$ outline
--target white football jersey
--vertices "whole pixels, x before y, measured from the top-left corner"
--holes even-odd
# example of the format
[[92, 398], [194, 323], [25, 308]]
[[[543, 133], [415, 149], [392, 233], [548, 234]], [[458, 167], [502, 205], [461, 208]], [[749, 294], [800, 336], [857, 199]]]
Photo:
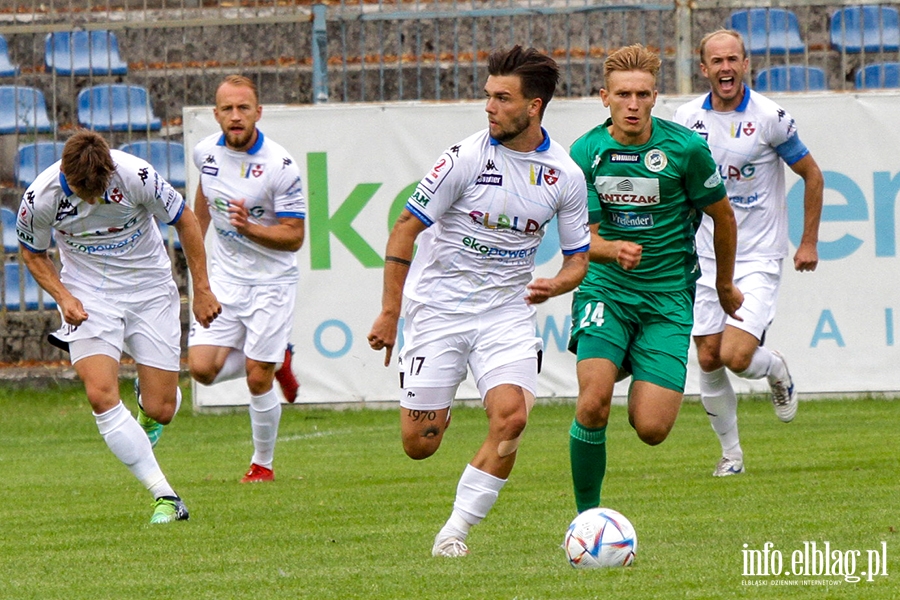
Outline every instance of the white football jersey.
[[516, 152], [495, 141], [485, 129], [446, 150], [418, 185], [405, 207], [429, 227], [418, 239], [418, 249], [405, 284], [404, 294], [413, 300], [453, 312], [475, 313], [525, 298], [535, 263], [535, 255], [548, 223], [557, 215], [560, 245], [564, 255], [588, 250], [590, 242], [588, 223], [585, 178], [564, 148], [544, 134], [544, 142], [533, 152]]
[[200, 184], [208, 205], [212, 227], [215, 233], [210, 259], [210, 276], [248, 285], [263, 283], [296, 283], [300, 277], [295, 253], [266, 248], [238, 233], [230, 223], [227, 208], [231, 200], [243, 199], [252, 221], [267, 226], [277, 225], [280, 218], [306, 219], [306, 206], [299, 167], [283, 147], [265, 137], [258, 129], [258, 140], [247, 152], [237, 152], [226, 147], [223, 133], [214, 134], [200, 141], [193, 151], [193, 160], [200, 172]]
[[163, 244], [162, 237], [154, 218], [171, 225], [178, 221], [185, 206], [183, 197], [144, 160], [117, 150], [110, 150], [116, 168], [105, 194], [93, 204], [89, 204], [73, 193], [60, 169], [60, 160], [41, 173], [26, 191], [21, 202], [17, 220], [17, 238], [29, 251], [40, 252], [49, 249], [52, 234], [58, 244], [62, 265], [60, 280], [66, 286], [112, 293], [122, 293], [155, 286], [172, 280], [171, 264]]
[[[737, 260], [780, 259], [788, 255], [788, 231], [784, 167], [782, 160], [790, 166], [808, 154], [808, 150], [799, 138], [793, 118], [779, 105], [745, 86], [744, 99], [734, 112], [718, 112], [712, 109], [711, 93], [678, 107], [673, 118], [677, 122], [693, 130], [706, 139], [725, 185], [738, 225]], [[712, 219], [704, 214], [696, 239], [698, 255], [714, 258]]]

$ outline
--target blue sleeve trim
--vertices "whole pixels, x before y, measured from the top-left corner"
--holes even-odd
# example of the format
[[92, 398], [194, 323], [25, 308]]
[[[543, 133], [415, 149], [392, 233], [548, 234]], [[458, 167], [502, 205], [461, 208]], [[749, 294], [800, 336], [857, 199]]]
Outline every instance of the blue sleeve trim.
[[30, 246], [29, 245], [25, 243], [20, 241], [19, 243], [21, 247], [22, 247], [30, 252], [30, 253], [35, 254], [43, 254], [47, 252], [47, 249], [39, 250]]
[[785, 142], [774, 148], [776, 152], [785, 162], [789, 166], [794, 164], [809, 154], [809, 150], [800, 139], [797, 133]]
[[590, 243], [581, 247], [575, 249], [569, 250], [562, 250], [563, 255], [572, 255], [574, 254], [588, 252], [590, 248]]
[[305, 219], [306, 217], [305, 213], [299, 212], [276, 212], [276, 218], [288, 218]]
[[171, 221], [166, 224], [170, 225], [174, 225], [177, 221], [178, 222], [182, 215], [187, 202], [183, 201], [180, 209], [178, 213]]
[[416, 207], [407, 201], [406, 208], [408, 210], [428, 227], [433, 226], [433, 221], [427, 215], [423, 213]]

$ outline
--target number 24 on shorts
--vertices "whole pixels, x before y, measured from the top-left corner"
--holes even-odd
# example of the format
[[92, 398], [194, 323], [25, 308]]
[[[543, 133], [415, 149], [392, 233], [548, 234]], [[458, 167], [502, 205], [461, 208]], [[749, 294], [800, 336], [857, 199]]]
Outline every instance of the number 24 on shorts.
[[587, 302], [584, 307], [584, 313], [580, 322], [580, 327], [583, 329], [587, 328], [592, 324], [597, 327], [602, 327], [604, 320], [604, 303], [600, 302], [595, 303]]

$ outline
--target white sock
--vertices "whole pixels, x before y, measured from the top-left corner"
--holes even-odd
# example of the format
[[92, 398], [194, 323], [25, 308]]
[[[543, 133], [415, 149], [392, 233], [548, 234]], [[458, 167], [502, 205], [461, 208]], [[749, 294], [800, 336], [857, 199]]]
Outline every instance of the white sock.
[[745, 379], [760, 379], [770, 374], [770, 371], [773, 367], [775, 363], [781, 364], [781, 361], [775, 358], [771, 351], [759, 345], [756, 350], [747, 369], [735, 375]]
[[700, 391], [702, 403], [708, 415], [712, 428], [718, 437], [722, 448], [723, 456], [732, 459], [742, 459], [742, 450], [740, 446], [737, 422], [737, 398], [729, 379], [725, 366], [711, 372], [700, 371]]
[[250, 405], [250, 414], [254, 451], [252, 462], [261, 466], [271, 469], [279, 424], [282, 411], [280, 402], [273, 388], [260, 396], [251, 396]]
[[101, 414], [94, 413], [99, 432], [112, 452], [155, 497], [176, 495], [158, 465], [146, 434], [121, 401], [115, 407]]
[[213, 380], [213, 384], [231, 380], [246, 376], [246, 358], [243, 352], [237, 349], [232, 348], [225, 360], [222, 368]]
[[458, 483], [457, 493], [452, 514], [438, 535], [439, 538], [454, 537], [465, 540], [471, 526], [478, 524], [487, 514], [496, 501], [500, 491], [507, 480], [497, 478], [468, 464]]

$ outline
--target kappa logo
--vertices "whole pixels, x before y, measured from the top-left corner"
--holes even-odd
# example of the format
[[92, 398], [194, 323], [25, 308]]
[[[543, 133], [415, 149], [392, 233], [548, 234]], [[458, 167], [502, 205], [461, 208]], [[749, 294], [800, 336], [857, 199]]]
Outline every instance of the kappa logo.
[[142, 185], [146, 185], [146, 183], [149, 178], [149, 172], [147, 168], [142, 168], [138, 171], [138, 175], [141, 180], [142, 184]]

